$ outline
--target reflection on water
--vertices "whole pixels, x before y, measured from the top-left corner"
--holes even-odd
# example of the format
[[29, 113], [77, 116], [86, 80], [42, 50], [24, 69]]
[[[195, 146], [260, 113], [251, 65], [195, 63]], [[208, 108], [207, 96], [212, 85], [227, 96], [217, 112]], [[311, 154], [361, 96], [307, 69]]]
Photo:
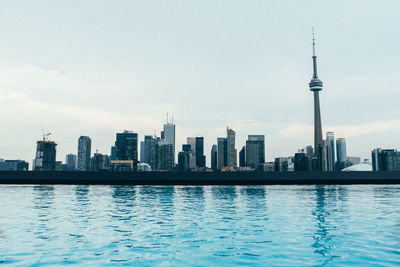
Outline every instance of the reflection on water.
[[[39, 185], [33, 187], [34, 197], [33, 204], [34, 202], [34, 209], [36, 209], [38, 218], [30, 223], [33, 225], [37, 224], [38, 226], [35, 227], [36, 231], [33, 232], [39, 240], [44, 240], [57, 237], [57, 236], [54, 232], [54, 226], [51, 221], [52, 219], [52, 210], [54, 210], [53, 206], [55, 197], [54, 192], [54, 187], [45, 185]], [[44, 244], [40, 244], [37, 246], [41, 246]]]
[[87, 205], [90, 203], [88, 196], [89, 190], [89, 185], [76, 185], [75, 188], [75, 193], [76, 199], [80, 205], [86, 206]]
[[265, 216], [267, 210], [266, 201], [266, 189], [263, 185], [262, 187], [241, 187], [239, 191], [241, 195], [244, 199], [243, 200], [245, 203], [247, 208], [246, 210], [250, 212], [249, 215], [258, 217], [262, 217]]
[[8, 235], [0, 235], [0, 263], [12, 263], [18, 265], [46, 264], [53, 265], [73, 264], [82, 265], [113, 265], [120, 263], [131, 266], [167, 265], [174, 266], [198, 265], [202, 266], [265, 265], [333, 265], [400, 265], [400, 186], [204, 186], [92, 186], [82, 185], [66, 186], [49, 186], [18, 187], [0, 186], [0, 226]]
[[312, 246], [316, 249], [314, 252], [320, 254], [325, 257], [328, 256], [331, 247], [330, 246], [329, 242], [332, 238], [329, 234], [329, 227], [326, 223], [326, 217], [328, 217], [330, 213], [326, 208], [325, 204], [327, 191], [325, 190], [325, 186], [316, 186], [315, 190], [316, 198], [316, 203], [314, 211], [313, 209], [313, 214], [316, 220], [316, 230], [314, 234], [314, 242]]
[[37, 209], [43, 213], [43, 215], [46, 215], [46, 210], [49, 209], [54, 202], [54, 186], [43, 185], [33, 186], [34, 198], [34, 208]]

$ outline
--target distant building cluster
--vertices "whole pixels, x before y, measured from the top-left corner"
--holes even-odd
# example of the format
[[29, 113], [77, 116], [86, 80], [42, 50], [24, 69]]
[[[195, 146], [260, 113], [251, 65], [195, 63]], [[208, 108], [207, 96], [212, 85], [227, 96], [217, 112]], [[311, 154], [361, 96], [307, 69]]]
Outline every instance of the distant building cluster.
[[[211, 167], [206, 167], [206, 157], [204, 151], [204, 137], [187, 137], [186, 143], [177, 154], [177, 160], [175, 159], [176, 149], [176, 130], [174, 122], [167, 119], [159, 136], [155, 135], [146, 135], [140, 143], [140, 159], [138, 153], [139, 149], [138, 145], [139, 139], [138, 134], [128, 130], [116, 134], [115, 142], [111, 149], [110, 155], [102, 154], [97, 151], [92, 155], [92, 145], [91, 138], [87, 136], [80, 136], [78, 140], [77, 154], [67, 154], [64, 163], [56, 160], [56, 150], [57, 144], [49, 139], [49, 134], [43, 134], [43, 140], [37, 141], [36, 148], [36, 153], [32, 166], [32, 171], [110, 171], [117, 172], [174, 171], [184, 172], [193, 171], [217, 171], [221, 172], [238, 171], [290, 172], [321, 171], [325, 172], [347, 170], [400, 171], [400, 153], [395, 149], [374, 149], [371, 154], [372, 161], [363, 161], [358, 157], [347, 157], [346, 138], [339, 138], [335, 139], [334, 132], [327, 132], [323, 140], [319, 94], [323, 87], [323, 83], [319, 78], [317, 72], [317, 59], [315, 51], [315, 42], [313, 37], [313, 75], [309, 85], [314, 97], [314, 144], [298, 150], [293, 156], [276, 158], [271, 162], [266, 162], [265, 135], [249, 135], [245, 145], [238, 152], [236, 148], [236, 132], [227, 126], [226, 137], [218, 137], [215, 144], [211, 147], [210, 159]], [[27, 171], [29, 167], [27, 162], [20, 160], [6, 160], [0, 159], [0, 171]]]

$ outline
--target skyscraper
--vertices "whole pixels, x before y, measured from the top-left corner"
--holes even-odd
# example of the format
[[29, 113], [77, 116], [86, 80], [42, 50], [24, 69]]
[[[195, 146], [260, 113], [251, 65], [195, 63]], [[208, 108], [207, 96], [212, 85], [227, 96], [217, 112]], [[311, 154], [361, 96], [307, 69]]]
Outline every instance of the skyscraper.
[[187, 145], [188, 143], [191, 147], [191, 151], [192, 149], [195, 159], [195, 164], [197, 168], [200, 168], [205, 167], [205, 161], [206, 159], [204, 153], [204, 137], [188, 137], [187, 140]]
[[165, 139], [164, 144], [172, 144], [173, 162], [174, 165], [175, 163], [175, 124], [172, 123], [174, 122], [167, 122], [167, 124], [164, 124], [164, 126], [162, 134], [162, 138], [164, 141]]
[[138, 141], [138, 137], [137, 133], [133, 133], [132, 131], [128, 131], [126, 130], [122, 133], [117, 133], [116, 135], [115, 148], [115, 154], [116, 160], [121, 161], [129, 160], [133, 161], [133, 169], [135, 172], [137, 165]]
[[255, 169], [257, 168], [265, 162], [265, 136], [263, 135], [249, 135], [247, 140], [246, 143], [246, 162], [247, 166], [248, 166]]
[[[314, 32], [313, 34], [313, 77], [310, 82], [309, 85], [310, 89], [314, 94], [314, 150], [318, 153], [319, 149], [317, 148], [322, 145], [323, 145], [322, 135], [322, 131], [321, 116], [320, 110], [319, 91], [321, 91], [323, 87], [323, 82], [318, 78], [317, 71], [317, 59], [315, 51], [315, 45]], [[320, 157], [318, 154], [315, 156]]]
[[345, 163], [347, 158], [346, 145], [346, 139], [344, 138], [337, 138], [336, 143], [337, 156], [336, 169], [339, 170], [343, 169], [345, 167]]
[[174, 150], [174, 148], [172, 144], [165, 142], [165, 140], [161, 140], [160, 144], [159, 145], [159, 170], [164, 171], [173, 171], [175, 163], [174, 165], [173, 148]]
[[332, 158], [331, 160], [332, 155], [332, 151], [331, 144], [328, 140], [323, 140], [322, 144], [320, 144], [318, 148], [319, 162], [320, 170], [323, 171], [333, 171]]
[[89, 171], [90, 169], [91, 155], [91, 141], [90, 137], [86, 136], [80, 136], [78, 140], [78, 160], [77, 167], [78, 171]]
[[330, 163], [334, 168], [335, 164], [335, 143], [334, 132], [327, 132], [326, 135], [326, 139], [329, 143], [331, 147], [331, 163]]
[[227, 159], [226, 166], [232, 167], [236, 167], [237, 165], [236, 159], [237, 159], [236, 155], [235, 142], [235, 132], [227, 127], [227, 149], [226, 151], [227, 155]]
[[225, 167], [227, 166], [227, 138], [217, 138], [217, 169], [220, 170]]
[[142, 163], [146, 163], [151, 165], [151, 162], [152, 150], [154, 146], [155, 139], [151, 135], [147, 135], [144, 137], [144, 141], [142, 142], [143, 146], [142, 148], [141, 146], [141, 157], [142, 155], [141, 161]]

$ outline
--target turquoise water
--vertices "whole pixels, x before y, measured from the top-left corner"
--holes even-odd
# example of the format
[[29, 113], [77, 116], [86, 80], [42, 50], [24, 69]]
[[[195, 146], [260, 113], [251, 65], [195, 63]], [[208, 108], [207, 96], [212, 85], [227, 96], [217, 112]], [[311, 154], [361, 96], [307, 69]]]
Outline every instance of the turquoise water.
[[90, 186], [76, 185], [38, 186], [22, 186], [0, 185], [0, 264], [13, 264], [19, 266], [30, 266], [75, 264], [89, 266], [107, 265], [162, 266], [230, 266], [234, 265], [319, 266], [372, 265], [391, 266], [400, 265], [400, 185], [302, 186]]

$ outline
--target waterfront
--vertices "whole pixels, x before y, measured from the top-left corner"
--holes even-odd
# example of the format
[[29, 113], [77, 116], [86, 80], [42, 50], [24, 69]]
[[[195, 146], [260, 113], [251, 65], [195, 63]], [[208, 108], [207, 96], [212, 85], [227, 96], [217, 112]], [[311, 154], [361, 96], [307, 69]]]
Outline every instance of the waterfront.
[[31, 265], [54, 265], [71, 264], [94, 265], [164, 265], [168, 266], [205, 265], [299, 265], [368, 265], [377, 264], [388, 266], [400, 264], [400, 185], [325, 185], [222, 186], [168, 186], [36, 185], [0, 185], [0, 264]]

